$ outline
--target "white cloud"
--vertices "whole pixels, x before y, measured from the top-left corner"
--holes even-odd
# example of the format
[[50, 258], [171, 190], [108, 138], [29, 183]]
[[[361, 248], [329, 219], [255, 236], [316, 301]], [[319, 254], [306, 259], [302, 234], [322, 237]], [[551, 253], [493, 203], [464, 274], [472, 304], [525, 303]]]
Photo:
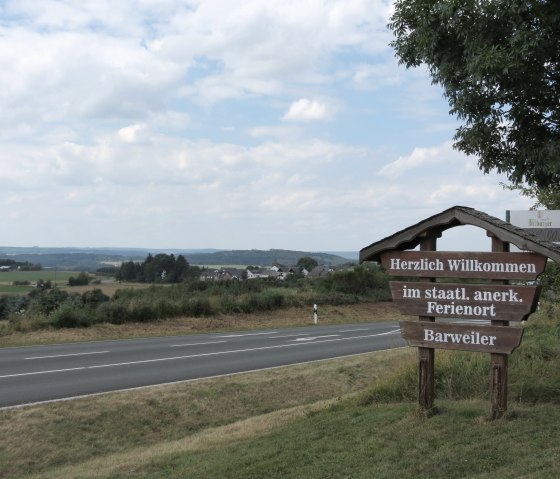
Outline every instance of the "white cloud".
[[118, 131], [118, 135], [124, 142], [129, 143], [133, 143], [137, 141], [142, 133], [146, 128], [146, 124], [133, 124], [135, 125], [130, 125], [126, 127], [122, 128]]
[[[414, 169], [422, 168], [426, 169], [430, 167], [436, 167], [446, 164], [458, 164], [457, 161], [465, 156], [452, 149], [452, 142], [447, 142], [442, 145], [434, 147], [416, 147], [411, 154], [406, 156], [402, 156], [393, 162], [386, 165], [379, 171], [380, 175], [392, 178], [396, 178]], [[430, 171], [434, 171], [432, 168]]]
[[333, 116], [334, 111], [322, 102], [310, 100], [303, 98], [292, 103], [290, 107], [283, 117], [283, 121], [305, 121], [303, 122], [312, 121], [319, 121], [328, 119]]

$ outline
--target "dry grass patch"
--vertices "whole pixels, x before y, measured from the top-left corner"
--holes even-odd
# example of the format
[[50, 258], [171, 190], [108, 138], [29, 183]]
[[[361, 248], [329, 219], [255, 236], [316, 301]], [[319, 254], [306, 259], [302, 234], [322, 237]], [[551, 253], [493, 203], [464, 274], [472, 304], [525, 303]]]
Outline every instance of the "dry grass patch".
[[130, 289], [145, 289], [151, 287], [152, 283], [126, 283], [126, 284], [115, 282], [103, 282], [99, 283], [90, 283], [89, 285], [71, 286], [63, 285], [65, 286], [59, 286], [59, 289], [62, 289], [70, 293], [77, 293], [82, 294], [91, 290], [100, 289], [105, 294], [111, 297], [119, 290]]

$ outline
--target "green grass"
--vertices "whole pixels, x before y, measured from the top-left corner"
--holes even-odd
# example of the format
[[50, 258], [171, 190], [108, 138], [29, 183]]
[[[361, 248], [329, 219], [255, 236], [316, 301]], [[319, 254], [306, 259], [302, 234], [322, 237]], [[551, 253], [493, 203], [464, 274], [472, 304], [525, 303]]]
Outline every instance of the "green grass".
[[[70, 277], [72, 276], [76, 277], [78, 273], [70, 271], [39, 270], [41, 271], [14, 271], [0, 272], [0, 294], [16, 294], [27, 293], [33, 289], [35, 283], [39, 280], [50, 281], [53, 285], [62, 286], [66, 286]], [[13, 284], [16, 281], [26, 281], [30, 282], [31, 286], [17, 286]]]
[[36, 281], [39, 279], [55, 281], [67, 281], [70, 276], [77, 276], [78, 273], [74, 271], [65, 271], [43, 270], [38, 271], [16, 271], [0, 272], [0, 283], [10, 283], [14, 281], [22, 281], [26, 280], [32, 282]]
[[33, 286], [19, 286], [21, 285], [16, 286], [12, 284], [4, 284], [0, 283], [0, 294], [4, 293], [5, 294], [16, 294], [29, 293], [33, 288]]
[[127, 471], [116, 471], [111, 478], [232, 478], [257, 479], [265, 477], [322, 479], [331, 478], [408, 478], [445, 479], [470, 477], [499, 479], [516, 477], [555, 478], [560, 477], [560, 429], [560, 409], [549, 405], [529, 408], [517, 408], [514, 418], [490, 424], [480, 417], [480, 402], [443, 402], [440, 415], [427, 420], [414, 414], [414, 406], [400, 404], [375, 408], [359, 406], [351, 400], [325, 410], [310, 414], [304, 419], [290, 423], [266, 436], [232, 443], [227, 446], [198, 451], [180, 451], [150, 460], [138, 467], [133, 466]]

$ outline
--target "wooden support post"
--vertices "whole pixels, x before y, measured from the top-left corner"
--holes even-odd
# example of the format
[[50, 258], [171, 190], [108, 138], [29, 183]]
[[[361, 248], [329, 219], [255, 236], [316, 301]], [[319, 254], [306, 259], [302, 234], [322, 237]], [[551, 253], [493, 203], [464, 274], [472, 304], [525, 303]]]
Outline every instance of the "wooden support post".
[[[508, 354], [491, 353], [490, 366], [491, 400], [491, 416], [492, 420], [501, 418], [507, 412], [508, 392]], [[492, 235], [492, 252], [509, 252], [509, 243], [503, 242]], [[492, 321], [490, 324], [500, 326], [508, 326], [510, 321]], [[502, 284], [508, 284], [508, 281], [501, 281]]]
[[[424, 411], [428, 411], [433, 409], [435, 396], [434, 381], [435, 376], [434, 372], [435, 364], [435, 352], [434, 348], [428, 348], [418, 347], [419, 369], [419, 391], [418, 400], [420, 408]], [[436, 251], [436, 244], [438, 235], [430, 235], [423, 239], [420, 244], [420, 251]], [[436, 318], [425, 316], [419, 316], [419, 321], [434, 322]], [[425, 278], [429, 281], [435, 281], [435, 278]]]
[[435, 392], [434, 389], [434, 370], [435, 356], [433, 348], [422, 348], [418, 348], [419, 364], [419, 397], [418, 399], [420, 408], [425, 411], [431, 410], [433, 408]]

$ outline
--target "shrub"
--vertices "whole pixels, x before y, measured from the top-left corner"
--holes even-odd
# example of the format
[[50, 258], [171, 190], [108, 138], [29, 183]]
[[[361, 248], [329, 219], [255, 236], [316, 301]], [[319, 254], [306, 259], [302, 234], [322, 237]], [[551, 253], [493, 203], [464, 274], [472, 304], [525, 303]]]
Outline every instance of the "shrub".
[[560, 296], [560, 264], [555, 262], [549, 261], [546, 266], [544, 273], [539, 276], [538, 282], [542, 285], [543, 291], [543, 295], [551, 299], [558, 299]]
[[128, 317], [128, 321], [146, 322], [157, 319], [157, 314], [154, 307], [150, 304], [146, 302], [139, 302], [131, 305], [128, 309], [129, 316]]
[[0, 320], [4, 319], [8, 319], [11, 315], [17, 312], [21, 312], [27, 310], [29, 303], [29, 298], [26, 296], [8, 296], [0, 295]]
[[56, 288], [49, 290], [36, 290], [28, 295], [31, 299], [30, 304], [30, 308], [39, 313], [49, 315], [55, 311], [65, 302], [69, 299], [69, 294], [65, 291]]
[[277, 293], [267, 293], [266, 291], [261, 293], [251, 293], [245, 296], [240, 303], [240, 308], [243, 313], [252, 313], [268, 311], [275, 309], [277, 309], [283, 305], [283, 296]]
[[175, 317], [182, 315], [182, 307], [181, 303], [176, 300], [167, 300], [163, 298], [157, 301], [154, 306], [155, 312], [155, 318], [159, 319], [163, 319]]
[[120, 303], [116, 302], [109, 302], [101, 304], [99, 307], [96, 314], [100, 321], [104, 322], [108, 322], [112, 324], [124, 324], [130, 320], [131, 316], [126, 306]]
[[242, 312], [237, 300], [233, 295], [227, 294], [220, 297], [218, 305], [218, 308], [221, 313], [229, 314], [234, 313], [240, 313]]
[[215, 313], [211, 305], [210, 301], [206, 298], [200, 298], [190, 298], [182, 302], [181, 309], [182, 314], [189, 316], [200, 317], [211, 316]]
[[83, 293], [81, 299], [84, 306], [91, 308], [96, 308], [101, 304], [110, 300], [109, 296], [104, 294], [101, 289], [97, 288], [96, 289], [89, 291]]
[[94, 316], [90, 314], [85, 310], [70, 304], [64, 304], [56, 311], [52, 315], [51, 321], [53, 326], [59, 328], [66, 328], [87, 327], [91, 325], [95, 320]]
[[319, 278], [319, 288], [323, 291], [332, 293], [336, 292], [366, 297], [378, 300], [389, 300], [391, 297], [388, 281], [388, 275], [378, 267], [365, 264], [350, 270], [336, 272], [324, 278]]
[[80, 272], [77, 277], [78, 278], [74, 278], [73, 276], [68, 279], [68, 285], [71, 286], [75, 286], [88, 285], [90, 280], [89, 276], [88, 274], [84, 272]]

